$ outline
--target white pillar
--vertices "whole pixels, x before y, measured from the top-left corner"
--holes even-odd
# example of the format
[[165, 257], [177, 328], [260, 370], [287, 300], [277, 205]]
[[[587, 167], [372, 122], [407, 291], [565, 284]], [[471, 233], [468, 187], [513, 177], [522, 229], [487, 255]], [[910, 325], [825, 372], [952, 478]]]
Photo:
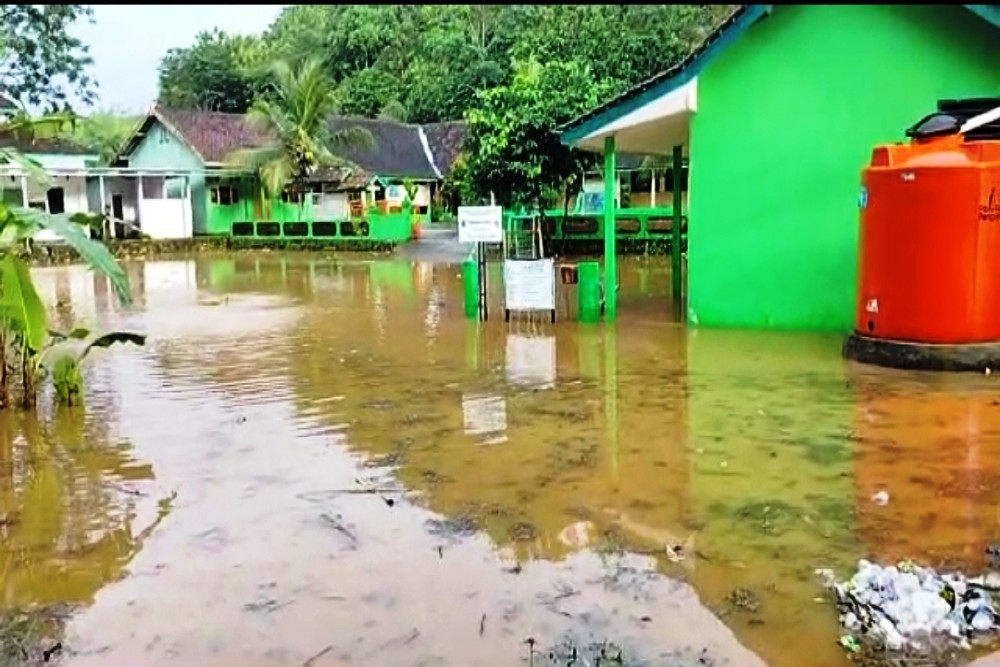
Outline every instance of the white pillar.
[[137, 189], [136, 212], [136, 223], [141, 231], [143, 227], [142, 220], [142, 211], [143, 207], [142, 205], [144, 197], [142, 178], [141, 174], [137, 176]]
[[492, 190], [490, 193], [490, 204], [491, 206], [495, 206], [495, 196]]
[[[184, 175], [184, 190], [185, 200], [184, 207], [185, 233], [188, 238], [193, 238], [193, 214], [191, 202], [191, 191], [190, 176]], [[240, 194], [241, 202], [243, 201], [241, 189]]]
[[[107, 204], [106, 203], [106, 195], [105, 182], [103, 174], [98, 176], [99, 182], [99, 196], [100, 200], [98, 213], [103, 216], [105, 213]], [[111, 217], [110, 215], [107, 217]]]
[[28, 179], [26, 175], [22, 175], [21, 178], [22, 205], [24, 208], [28, 208], [29, 206]]

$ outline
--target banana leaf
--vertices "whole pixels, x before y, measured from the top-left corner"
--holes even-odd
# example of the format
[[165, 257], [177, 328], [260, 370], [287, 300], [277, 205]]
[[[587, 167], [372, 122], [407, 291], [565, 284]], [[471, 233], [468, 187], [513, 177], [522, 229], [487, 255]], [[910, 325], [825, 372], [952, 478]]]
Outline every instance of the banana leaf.
[[47, 313], [31, 279], [29, 267], [21, 259], [8, 255], [0, 259], [0, 318], [8, 329], [21, 336], [30, 350], [38, 352], [44, 344], [47, 334]]
[[70, 336], [54, 342], [44, 348], [38, 356], [36, 362], [36, 369], [40, 375], [53, 372], [57, 364], [64, 360], [68, 360], [78, 365], [94, 347], [106, 348], [116, 343], [132, 343], [139, 346], [144, 346], [146, 341], [146, 335], [132, 332], [120, 331], [87, 334], [82, 338], [72, 336], [81, 334], [87, 330], [77, 328]]
[[90, 238], [88, 232], [78, 225], [70, 221], [69, 216], [62, 214], [54, 215], [39, 211], [18, 207], [7, 207], [8, 214], [2, 224], [4, 232], [11, 225], [17, 228], [21, 237], [28, 237], [40, 229], [50, 230], [68, 243], [92, 269], [107, 276], [110, 280], [120, 301], [126, 305], [132, 302], [127, 274], [108, 249], [101, 243]]

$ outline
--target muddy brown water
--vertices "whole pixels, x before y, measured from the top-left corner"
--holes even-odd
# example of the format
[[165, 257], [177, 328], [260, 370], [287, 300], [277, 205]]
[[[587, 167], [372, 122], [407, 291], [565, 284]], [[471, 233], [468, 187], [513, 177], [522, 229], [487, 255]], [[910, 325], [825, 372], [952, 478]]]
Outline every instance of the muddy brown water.
[[[116, 306], [105, 281], [76, 266], [35, 271], [57, 327], [85, 324], [145, 331], [149, 346], [101, 351], [88, 360], [86, 407], [0, 417], [0, 526], [4, 609], [54, 605], [72, 610], [62, 625], [63, 663], [74, 667], [348, 665], [565, 665], [604, 664], [651, 665], [844, 666], [835, 615], [812, 574], [820, 566], [847, 573], [861, 556], [982, 570], [985, 544], [1000, 540], [1000, 397], [994, 378], [923, 375], [866, 368], [841, 361], [836, 336], [689, 330], [671, 321], [668, 268], [658, 261], [623, 260], [620, 320], [613, 329], [570, 322], [572, 294], [561, 295], [559, 323], [464, 320], [457, 266], [405, 261], [343, 261], [267, 254], [129, 264], [137, 302], [130, 309]], [[882, 489], [891, 495], [885, 507], [870, 501]]]

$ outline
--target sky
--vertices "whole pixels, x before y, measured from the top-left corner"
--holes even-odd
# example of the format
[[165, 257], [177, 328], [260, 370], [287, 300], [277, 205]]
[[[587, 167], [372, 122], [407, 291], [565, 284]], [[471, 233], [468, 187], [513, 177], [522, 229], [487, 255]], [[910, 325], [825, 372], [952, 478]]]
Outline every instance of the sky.
[[98, 83], [99, 101], [94, 108], [114, 109], [130, 113], [143, 113], [150, 107], [157, 94], [157, 68], [162, 57], [169, 48], [190, 46], [199, 32], [217, 27], [232, 34], [260, 34], [277, 18], [284, 5], [241, 4], [237, 5], [94, 5], [94, 24], [79, 23], [74, 31], [89, 47], [94, 63], [92, 72]]

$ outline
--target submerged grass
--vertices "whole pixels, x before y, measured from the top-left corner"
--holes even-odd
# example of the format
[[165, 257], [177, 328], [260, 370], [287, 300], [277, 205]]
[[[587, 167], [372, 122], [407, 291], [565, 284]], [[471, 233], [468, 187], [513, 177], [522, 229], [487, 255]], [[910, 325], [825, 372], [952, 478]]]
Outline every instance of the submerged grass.
[[30, 608], [0, 612], [0, 663], [12, 667], [33, 667], [37, 665], [51, 664], [60, 656], [63, 650], [61, 638], [63, 624], [68, 614], [68, 610], [61, 607], [46, 607], [44, 608]]

